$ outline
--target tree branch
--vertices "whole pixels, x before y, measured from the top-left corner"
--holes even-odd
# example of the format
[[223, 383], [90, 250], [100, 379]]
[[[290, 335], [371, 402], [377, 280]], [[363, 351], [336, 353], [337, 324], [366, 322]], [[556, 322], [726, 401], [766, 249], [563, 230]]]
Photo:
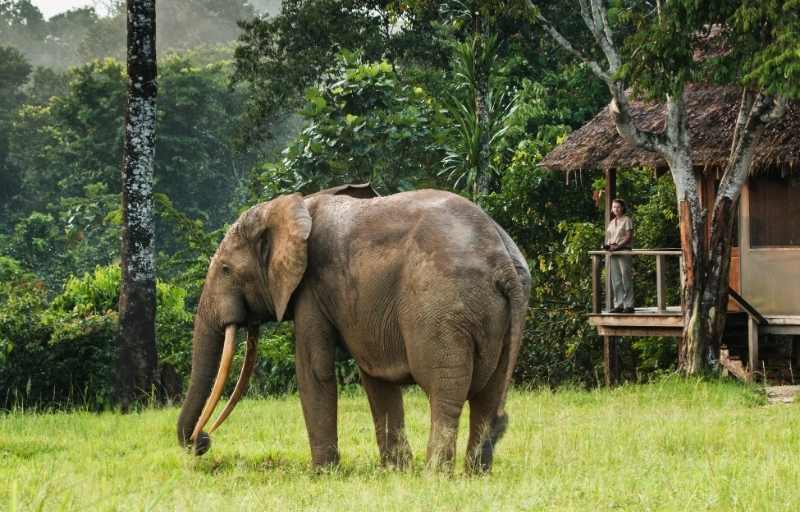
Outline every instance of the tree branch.
[[661, 142], [666, 145], [670, 143], [679, 145], [688, 149], [690, 148], [690, 139], [688, 131], [686, 106], [682, 94], [678, 97], [673, 95], [667, 95], [666, 110], [666, 119], [665, 136]]
[[[590, 58], [572, 45], [544, 16], [539, 13], [537, 8], [536, 17], [553, 39], [565, 50], [572, 54], [587, 65], [597, 77], [603, 80], [608, 86], [613, 81], [610, 74], [603, 70], [598, 62]], [[529, 6], [535, 9], [535, 6], [531, 0], [528, 0]]]
[[738, 113], [731, 144], [730, 155], [734, 154], [738, 145], [740, 136], [744, 128], [748, 121], [748, 116], [752, 108], [755, 97], [755, 93], [746, 88], [743, 88], [742, 93], [742, 97], [740, 103], [740, 108]]
[[604, 53], [609, 64], [609, 70], [612, 75], [617, 73], [620, 67], [620, 58], [613, 41], [613, 35], [608, 22], [605, 9], [602, 4], [602, 0], [591, 0], [592, 16], [594, 20], [595, 32], [595, 37]]
[[578, 0], [583, 20], [605, 55], [609, 67], [608, 71], [604, 70], [597, 61], [590, 58], [580, 51], [555, 28], [541, 13], [532, 0], [528, 0], [528, 4], [534, 11], [538, 20], [554, 40], [563, 48], [586, 64], [596, 76], [605, 82], [612, 96], [610, 111], [618, 131], [623, 138], [630, 143], [646, 150], [663, 153], [674, 147], [664, 135], [642, 130], [635, 126], [632, 118], [624, 84], [614, 76], [620, 69], [620, 57], [614, 45], [612, 34], [601, 0]]
[[615, 84], [612, 88], [612, 100], [609, 106], [609, 109], [616, 126], [618, 132], [625, 140], [634, 145], [646, 150], [656, 152], [662, 152], [666, 149], [666, 145], [662, 135], [656, 133], [638, 129], [635, 125], [631, 116], [627, 97], [620, 84]]
[[731, 151], [725, 171], [721, 180], [716, 201], [718, 203], [725, 198], [736, 200], [749, 174], [756, 145], [767, 126], [784, 115], [787, 104], [786, 98], [782, 96], [767, 96], [744, 89], [734, 132]]
[[578, 0], [580, 7], [581, 16], [583, 19], [585, 24], [596, 38], [597, 29], [594, 18], [591, 13], [591, 8], [588, 0]]

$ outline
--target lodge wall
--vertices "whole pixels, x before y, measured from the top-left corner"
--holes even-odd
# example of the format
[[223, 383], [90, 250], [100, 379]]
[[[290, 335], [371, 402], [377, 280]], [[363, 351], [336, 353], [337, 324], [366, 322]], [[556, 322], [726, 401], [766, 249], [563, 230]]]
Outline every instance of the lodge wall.
[[741, 295], [764, 315], [800, 315], [800, 176], [762, 175], [751, 177], [742, 192], [739, 222]]

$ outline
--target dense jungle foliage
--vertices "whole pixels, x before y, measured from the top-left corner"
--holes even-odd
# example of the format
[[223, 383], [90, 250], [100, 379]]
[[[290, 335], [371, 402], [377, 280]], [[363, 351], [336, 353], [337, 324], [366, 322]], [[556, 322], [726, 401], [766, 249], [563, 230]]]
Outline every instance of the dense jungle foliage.
[[[157, 332], [161, 372], [174, 371], [185, 382], [190, 364], [192, 318], [209, 260], [228, 225], [248, 206], [294, 190], [308, 193], [340, 183], [369, 181], [383, 194], [424, 187], [449, 188], [476, 201], [507, 230], [527, 256], [533, 277], [530, 316], [515, 381], [526, 386], [593, 385], [602, 380], [602, 343], [585, 322], [591, 299], [588, 251], [601, 246], [603, 178], [591, 173], [566, 176], [537, 167], [545, 153], [607, 104], [607, 89], [533, 25], [523, 2], [285, 0], [274, 15], [260, 14], [246, 1], [184, 0], [168, 3], [178, 20], [203, 15], [219, 29], [207, 38], [201, 25], [161, 17], [156, 155], [158, 307]], [[93, 9], [74, 10], [46, 21], [27, 0], [1, 0], [0, 7], [0, 405], [112, 407], [119, 273], [120, 177], [125, 89], [124, 63], [119, 61], [125, 33], [101, 28], [120, 23], [121, 11], [100, 17]], [[635, 169], [621, 174], [620, 193], [632, 207], [638, 247], [678, 247], [672, 180]], [[265, 328], [251, 393], [282, 393], [294, 387], [292, 325]], [[674, 364], [674, 346], [642, 338], [622, 350], [629, 379], [643, 379]], [[638, 304], [654, 304], [654, 269], [644, 260], [636, 270]], [[342, 383], [358, 382], [354, 364], [343, 352], [337, 368]], [[477, 91], [487, 99], [486, 113], [475, 115]]]

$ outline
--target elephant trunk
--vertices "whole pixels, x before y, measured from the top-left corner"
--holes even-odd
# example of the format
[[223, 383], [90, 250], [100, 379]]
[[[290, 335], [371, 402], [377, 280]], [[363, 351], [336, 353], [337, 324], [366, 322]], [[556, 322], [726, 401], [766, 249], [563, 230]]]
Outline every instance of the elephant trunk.
[[193, 433], [212, 391], [220, 365], [223, 349], [223, 334], [209, 326], [203, 319], [203, 315], [198, 313], [195, 322], [193, 336], [193, 342], [192, 367], [189, 387], [179, 417], [177, 427], [177, 434], [180, 445], [186, 448], [194, 443], [194, 453], [200, 456], [207, 451], [210, 446], [210, 438], [204, 432], [193, 437]]

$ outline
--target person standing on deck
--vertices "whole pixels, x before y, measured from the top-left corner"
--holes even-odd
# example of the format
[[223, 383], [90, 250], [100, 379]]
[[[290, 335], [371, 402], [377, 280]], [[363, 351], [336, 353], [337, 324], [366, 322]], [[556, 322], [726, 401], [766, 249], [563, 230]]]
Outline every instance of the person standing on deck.
[[[610, 313], [634, 313], [634, 304], [632, 270], [632, 255], [612, 255], [609, 259], [609, 269], [612, 285], [614, 306]], [[631, 219], [626, 213], [625, 201], [621, 199], [614, 199], [612, 203], [612, 211], [613, 217], [607, 226], [605, 238], [604, 249], [613, 252], [631, 250], [633, 237], [633, 223]]]

